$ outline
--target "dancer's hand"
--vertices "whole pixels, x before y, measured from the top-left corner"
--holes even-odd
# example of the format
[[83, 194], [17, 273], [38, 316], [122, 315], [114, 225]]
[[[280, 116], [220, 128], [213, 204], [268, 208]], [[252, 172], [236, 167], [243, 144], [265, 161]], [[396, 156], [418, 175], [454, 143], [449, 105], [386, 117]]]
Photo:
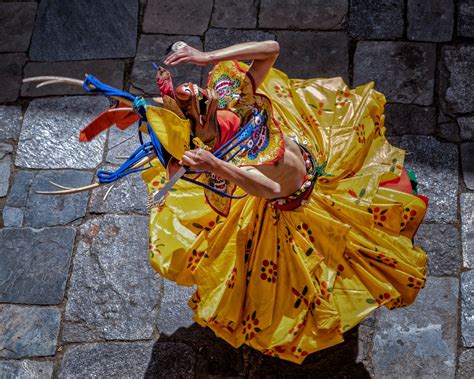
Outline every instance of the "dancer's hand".
[[184, 63], [192, 63], [196, 65], [204, 66], [210, 63], [209, 53], [204, 52], [200, 51], [190, 46], [186, 45], [170, 55], [165, 59], [164, 64], [171, 66], [173, 66]]
[[188, 166], [191, 170], [195, 171], [199, 171], [203, 170], [212, 172], [216, 167], [218, 163], [218, 159], [211, 153], [203, 149], [195, 149], [197, 150], [186, 151], [181, 159], [180, 164], [184, 166]]

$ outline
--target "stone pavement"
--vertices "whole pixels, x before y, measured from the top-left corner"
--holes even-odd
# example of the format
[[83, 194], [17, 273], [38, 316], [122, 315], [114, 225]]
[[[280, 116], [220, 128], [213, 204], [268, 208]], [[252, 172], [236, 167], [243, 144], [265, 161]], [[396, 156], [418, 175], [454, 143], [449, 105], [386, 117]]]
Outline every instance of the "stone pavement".
[[[474, 377], [474, 96], [474, 0], [306, 0], [113, 0], [76, 1], [44, 0], [0, 3], [0, 339], [0, 377], [42, 378], [57, 377], [205, 377], [313, 376], [338, 377]], [[187, 300], [194, 289], [178, 287], [153, 273], [147, 261], [147, 216], [144, 185], [138, 176], [125, 178], [104, 201], [105, 190], [53, 198], [39, 195], [34, 191], [52, 189], [49, 180], [73, 186], [89, 184], [98, 169], [117, 166], [137, 145], [132, 128], [124, 133], [114, 128], [87, 144], [78, 143], [78, 131], [109, 104], [106, 99], [84, 96], [82, 89], [63, 86], [36, 87], [20, 83], [23, 77], [52, 74], [81, 78], [84, 73], [93, 74], [106, 83], [136, 93], [157, 94], [151, 62], [161, 62], [170, 43], [181, 39], [198, 48], [212, 49], [243, 41], [276, 39], [282, 47], [276, 66], [295, 78], [342, 76], [351, 86], [374, 80], [377, 88], [387, 96], [386, 122], [391, 141], [407, 150], [407, 167], [417, 169], [421, 193], [430, 196], [430, 208], [415, 240], [429, 255], [429, 280], [413, 306], [393, 311], [380, 310], [346, 335], [346, 342], [310, 356], [302, 367], [267, 357], [248, 348], [234, 349], [192, 322]], [[184, 66], [173, 68], [174, 76], [200, 82], [208, 68]]]

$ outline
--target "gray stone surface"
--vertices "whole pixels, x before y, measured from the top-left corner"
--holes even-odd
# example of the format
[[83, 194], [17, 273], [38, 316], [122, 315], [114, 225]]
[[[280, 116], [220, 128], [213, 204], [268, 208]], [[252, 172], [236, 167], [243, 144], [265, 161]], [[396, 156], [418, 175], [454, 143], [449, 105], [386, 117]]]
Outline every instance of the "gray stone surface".
[[454, 0], [432, 0], [428, 2], [421, 0], [408, 0], [407, 15], [407, 35], [408, 39], [421, 41], [440, 42], [451, 41], [454, 22]]
[[2, 83], [2, 89], [0, 92], [0, 102], [11, 102], [17, 100], [20, 91], [22, 76], [22, 71], [27, 59], [26, 55], [22, 53], [16, 54], [0, 54], [0, 83]]
[[189, 346], [183, 343], [163, 342], [157, 342], [153, 348], [152, 359], [148, 368], [146, 378], [154, 378], [158, 377], [163, 378], [170, 378], [174, 377], [179, 378], [195, 378], [196, 354], [194, 350]]
[[24, 226], [29, 226], [38, 228], [46, 226], [64, 225], [68, 224], [85, 216], [89, 195], [88, 191], [70, 195], [52, 196], [37, 194], [36, 191], [52, 191], [61, 190], [49, 183], [51, 181], [69, 187], [75, 188], [91, 184], [93, 176], [91, 172], [72, 170], [55, 170], [53, 171], [18, 171], [10, 193], [7, 199], [6, 205], [21, 210], [24, 216]]
[[449, 142], [457, 143], [461, 142], [460, 132], [459, 131], [459, 127], [457, 123], [453, 121], [449, 122], [446, 122], [438, 124], [437, 129], [438, 129], [436, 134], [441, 140]]
[[388, 102], [424, 105], [431, 105], [433, 100], [434, 76], [436, 57], [435, 44], [402, 42], [375, 42], [363, 41], [358, 43], [354, 57], [354, 84], [359, 85], [367, 82], [374, 81], [377, 89], [386, 95]]
[[352, 0], [350, 3], [350, 10], [349, 31], [352, 37], [359, 39], [393, 39], [402, 37], [404, 28], [404, 0], [386, 0], [382, 1], [376, 0]]
[[[2, 173], [0, 176], [0, 197], [3, 197], [7, 195], [8, 190], [9, 186], [9, 182], [11, 171], [11, 159], [10, 154], [5, 154], [5, 156], [1, 159], [0, 160], [0, 173]], [[1, 149], [0, 152], [1, 154]]]
[[24, 215], [24, 211], [22, 209], [6, 206], [5, 206], [3, 210], [3, 222], [5, 227], [21, 227], [23, 224]]
[[194, 312], [188, 307], [188, 301], [197, 288], [193, 287], [189, 287], [179, 286], [174, 282], [164, 279], [164, 285], [163, 296], [160, 304], [159, 313], [157, 321], [157, 327], [160, 333], [171, 335], [180, 327], [190, 327], [193, 323], [192, 319]]
[[143, 33], [150, 33], [176, 34], [199, 35], [203, 35], [209, 24], [210, 19], [213, 6], [213, 0], [190, 1], [184, 0], [167, 0], [163, 1], [157, 0], [148, 0], [143, 21]]
[[450, 224], [430, 224], [422, 223], [415, 237], [415, 244], [425, 250], [428, 255], [428, 274], [434, 276], [458, 276], [462, 263], [462, 253], [461, 242], [459, 232], [455, 226]]
[[24, 52], [28, 50], [30, 40], [34, 24], [37, 6], [35, 2], [23, 3], [14, 2], [12, 3], [0, 3], [0, 52]]
[[0, 361], [0, 377], [4, 379], [48, 379], [53, 377], [53, 369], [54, 363], [51, 361], [44, 361], [22, 360], [6, 360], [4, 361]]
[[[134, 212], [143, 214], [147, 214], [147, 189], [145, 183], [141, 178], [140, 173], [134, 173], [120, 179], [105, 199], [103, 199], [111, 185], [98, 188], [92, 192], [89, 207], [89, 211], [95, 213], [115, 213]], [[116, 170], [118, 166], [107, 166], [103, 168], [110, 171]]]
[[27, 228], [10, 228], [0, 229], [0, 260], [2, 264], [0, 268], [0, 302], [34, 304], [60, 304], [63, 300], [75, 236], [75, 229], [67, 227], [47, 228], [39, 230]]
[[457, 146], [453, 144], [438, 142], [434, 137], [412, 136], [402, 136], [398, 145], [408, 153], [405, 159], [407, 169], [414, 169], [419, 183], [419, 193], [429, 197], [429, 204], [425, 220], [442, 223], [453, 223], [457, 221], [457, 198], [458, 178], [459, 174], [458, 169], [458, 153]]
[[58, 378], [143, 378], [146, 371], [151, 354], [152, 348], [152, 342], [136, 342], [134, 343], [97, 343], [74, 346], [66, 348], [59, 373]]
[[474, 349], [469, 349], [471, 350], [466, 350], [462, 352], [459, 356], [459, 360], [457, 374], [458, 379], [472, 379], [474, 376]]
[[465, 185], [471, 190], [474, 190], [474, 142], [469, 142], [461, 144], [461, 155], [462, 167]]
[[[124, 62], [119, 60], [93, 60], [89, 61], [53, 62], [30, 62], [25, 66], [24, 73], [25, 78], [37, 76], [48, 76], [52, 75], [57, 76], [69, 77], [82, 80], [86, 74], [91, 74], [104, 83], [119, 89], [123, 89], [124, 69]], [[36, 89], [37, 82], [35, 83], [23, 83], [21, 90], [21, 96], [32, 97], [55, 95], [72, 95], [76, 94], [83, 95], [85, 92], [82, 87], [64, 84], [55, 84], [42, 87]]]
[[462, 244], [463, 254], [463, 266], [467, 268], [474, 268], [474, 193], [462, 193], [460, 197], [461, 215]]
[[107, 99], [99, 97], [78, 97], [36, 99], [30, 102], [25, 115], [16, 157], [16, 165], [21, 167], [36, 168], [76, 168], [80, 169], [95, 168], [101, 162], [106, 135], [103, 133], [90, 142], [86, 143], [79, 142], [79, 131], [81, 130], [107, 107], [109, 103]]
[[138, 4], [137, 0], [115, 0], [112, 7], [109, 0], [97, 0], [87, 3], [87, 7], [81, 2], [66, 2], [59, 0], [44, 0], [40, 2], [30, 49], [30, 58], [35, 61], [58, 61], [114, 58], [133, 57], [136, 51]]
[[290, 78], [305, 78], [341, 76], [348, 82], [348, 69], [349, 65], [348, 48], [349, 41], [346, 32], [302, 32], [282, 31], [277, 33], [277, 40], [280, 44], [280, 55], [276, 62], [275, 66], [287, 73]]
[[387, 104], [385, 107], [385, 125], [387, 129], [387, 135], [404, 135], [408, 134], [423, 135], [430, 135], [434, 134], [436, 125], [436, 109], [433, 107], [424, 107], [411, 104]]
[[17, 106], [0, 106], [0, 140], [5, 139], [17, 139], [20, 133], [21, 126], [22, 120], [22, 114], [21, 107]]
[[472, 82], [474, 78], [474, 45], [461, 45], [457, 46], [443, 46], [441, 53], [443, 63], [446, 71], [440, 79], [441, 83], [441, 100], [444, 100], [446, 109], [454, 113], [465, 113], [474, 111], [474, 96], [472, 96]]
[[[153, 62], [159, 65], [165, 60], [167, 48], [177, 41], [183, 41], [195, 48], [202, 50], [202, 43], [199, 37], [187, 36], [146, 35], [142, 35], [139, 42], [136, 59], [135, 58], [131, 79], [131, 84], [134, 89], [134, 93], [159, 94], [159, 90], [154, 80], [156, 72], [153, 66]], [[202, 70], [199, 66], [188, 64], [185, 64], [167, 68], [172, 74], [174, 85], [190, 81], [194, 83], [200, 83]]]
[[0, 142], [0, 159], [2, 159], [8, 155], [13, 152], [13, 146], [7, 143]]
[[474, 141], [474, 116], [467, 116], [465, 117], [458, 117], [457, 120], [460, 130], [460, 136], [462, 140], [467, 141]]
[[4, 304], [0, 304], [0, 337], [0, 357], [7, 358], [21, 358], [54, 355], [59, 331], [61, 314], [58, 308], [52, 307], [23, 307], [15, 305]]
[[221, 0], [214, 3], [214, 7], [210, 26], [221, 28], [255, 28], [257, 23], [257, 8], [259, 4], [259, 0]]
[[[120, 165], [125, 162], [125, 157], [129, 157], [140, 145], [138, 133], [138, 122], [123, 131], [118, 128], [114, 127], [110, 129], [108, 141], [107, 145], [106, 162], [111, 164]], [[148, 136], [144, 134], [143, 136], [144, 142], [149, 140]]]
[[470, 270], [462, 273], [461, 276], [461, 327], [463, 343], [465, 347], [474, 347], [474, 271]]
[[440, 377], [445, 378], [454, 378], [456, 366], [457, 328], [458, 280], [454, 278], [439, 278], [429, 277], [426, 286], [421, 292], [414, 304], [408, 307], [391, 311], [384, 309], [380, 314], [376, 329], [372, 351], [372, 361], [374, 368], [373, 377], [384, 378], [413, 377], [422, 378]]
[[460, 0], [458, 4], [458, 35], [464, 37], [474, 37], [474, 2], [471, 0]]
[[303, 0], [261, 0], [260, 8], [259, 23], [259, 28], [282, 29], [303, 29], [332, 30], [341, 29], [344, 25], [348, 7], [348, 0], [334, 0], [329, 2], [322, 0], [307, 1]]
[[148, 235], [147, 228], [148, 218], [140, 216], [119, 216], [107, 215], [88, 220], [80, 229], [80, 236], [74, 260], [74, 268], [71, 278], [65, 315], [63, 325], [63, 341], [73, 342], [107, 340], [130, 340], [151, 338], [153, 331], [153, 321], [162, 283], [154, 274], [148, 263]]

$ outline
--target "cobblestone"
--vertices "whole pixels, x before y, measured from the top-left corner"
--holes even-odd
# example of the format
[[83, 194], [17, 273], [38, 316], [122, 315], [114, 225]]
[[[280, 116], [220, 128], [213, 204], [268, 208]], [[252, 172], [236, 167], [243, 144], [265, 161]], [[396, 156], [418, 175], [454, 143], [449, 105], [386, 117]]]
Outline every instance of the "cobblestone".
[[473, 160], [474, 154], [474, 142], [465, 143], [461, 144], [461, 155], [462, 167], [465, 185], [471, 190], [474, 190], [474, 158]]
[[473, 319], [474, 311], [474, 271], [470, 270], [461, 274], [461, 323], [462, 335], [463, 343], [465, 347], [474, 347], [474, 317]]
[[87, 4], [87, 6], [79, 2], [64, 2], [60, 0], [44, 0], [40, 2], [30, 49], [30, 58], [35, 61], [59, 61], [133, 57], [136, 51], [138, 4], [137, 0], [115, 0], [113, 6], [106, 0], [97, 0]]
[[0, 377], [7, 379], [11, 379], [15, 378], [20, 379], [48, 379], [53, 377], [53, 362], [49, 361], [18, 360], [7, 360], [3, 361], [0, 361]]
[[50, 184], [50, 181], [76, 188], [90, 184], [92, 179], [92, 173], [83, 171], [69, 170], [49, 170], [47, 171], [21, 171], [17, 172], [16, 176], [6, 203], [8, 207], [14, 208], [22, 212], [24, 222], [24, 226], [29, 226], [38, 228], [46, 226], [66, 225], [85, 216], [89, 196], [89, 192], [83, 192], [75, 194], [62, 196], [52, 196], [37, 194], [36, 191], [56, 191], [58, 188]]
[[96, 137], [93, 141], [86, 143], [79, 142], [79, 132], [91, 121], [108, 106], [108, 101], [102, 98], [92, 97], [69, 97], [67, 98], [58, 98], [36, 99], [31, 102], [26, 112], [18, 146], [16, 161], [16, 165], [22, 167], [47, 169], [52, 168], [75, 168], [80, 169], [95, 168], [101, 162], [106, 135], [102, 134]]
[[446, 224], [422, 224], [419, 229], [415, 238], [415, 244], [425, 250], [428, 255], [428, 275], [439, 276], [454, 276], [458, 275], [462, 264], [462, 252], [460, 236], [458, 231], [454, 225]]
[[0, 52], [27, 52], [33, 28], [37, 6], [37, 4], [33, 2], [24, 3], [15, 2], [11, 3], [0, 3]]
[[211, 20], [211, 26], [221, 28], [255, 28], [257, 24], [257, 6], [258, 0], [221, 0], [214, 3], [214, 8]]
[[158, 33], [178, 35], [180, 34], [197, 35], [203, 35], [207, 28], [211, 17], [211, 13], [213, 6], [213, 0], [203, 0], [195, 2], [191, 2], [184, 0], [163, 1], [155, 0], [148, 0], [143, 23], [143, 31], [146, 33]]
[[474, 141], [474, 118], [473, 116], [467, 117], [460, 117], [457, 119], [460, 129], [460, 136], [462, 140], [467, 141]]
[[461, 212], [462, 237], [463, 255], [463, 263], [464, 267], [469, 268], [474, 268], [474, 193], [462, 193], [460, 198]]
[[413, 135], [430, 135], [434, 134], [436, 125], [436, 111], [434, 107], [425, 107], [409, 104], [387, 104], [385, 110], [385, 124], [387, 128], [387, 135]]
[[461, 353], [459, 357], [459, 367], [457, 373], [458, 378], [461, 379], [472, 379], [474, 376], [474, 350], [472, 349], [470, 350], [466, 350]]
[[430, 201], [425, 220], [441, 223], [452, 223], [456, 222], [457, 216], [457, 197], [456, 193], [458, 186], [458, 153], [457, 148], [454, 144], [442, 143], [438, 142], [434, 137], [414, 136], [403, 136], [400, 140], [399, 146], [407, 151], [406, 162], [406, 168], [415, 170], [419, 184], [419, 193], [429, 197]]
[[341, 29], [344, 25], [347, 13], [348, 5], [348, 0], [334, 0], [330, 2], [322, 0], [317, 0], [310, 2], [303, 0], [261, 0], [260, 10], [259, 25], [262, 28], [277, 29], [305, 29], [332, 30]]
[[0, 54], [0, 83], [2, 83], [2, 89], [0, 93], [0, 103], [5, 102], [9, 102], [17, 100], [20, 92], [21, 83], [22, 77], [21, 78], [23, 67], [27, 60], [26, 54], [21, 53], [16, 54]]
[[354, 85], [360, 85], [374, 80], [377, 90], [385, 94], [389, 102], [423, 105], [431, 105], [433, 101], [435, 58], [436, 53], [434, 44], [401, 42], [374, 42], [362, 41], [357, 44], [354, 59]]
[[474, 37], [474, 3], [470, 0], [460, 0], [458, 4], [458, 34], [463, 37]]
[[458, 280], [454, 278], [441, 278], [429, 277], [426, 286], [419, 295], [415, 303], [404, 309], [399, 309], [392, 311], [383, 310], [380, 314], [374, 338], [372, 353], [375, 377], [454, 377], [456, 366], [457, 325]]
[[0, 357], [7, 358], [20, 358], [44, 356], [51, 356], [55, 353], [60, 324], [61, 313], [56, 307], [23, 307], [16, 305], [0, 304], [0, 329], [2, 332], [0, 335]]
[[7, 139], [17, 139], [20, 133], [22, 120], [22, 115], [21, 108], [17, 106], [0, 106], [0, 140]]
[[79, 241], [75, 257], [64, 321], [63, 340], [70, 342], [82, 342], [102, 340], [130, 340], [151, 338], [153, 331], [152, 321], [155, 317], [155, 308], [159, 300], [161, 281], [155, 277], [148, 263], [148, 255], [147, 218], [139, 216], [122, 216], [106, 215], [89, 220], [80, 227]]
[[1, 151], [1, 146], [0, 148], [0, 154], [5, 154], [5, 156], [4, 157], [0, 159], [0, 171], [2, 174], [0, 177], [0, 197], [5, 197], [7, 194], [9, 186], [9, 182], [11, 171], [11, 159], [10, 154], [5, 153]]
[[[117, 60], [92, 60], [90, 61], [52, 62], [30, 62], [25, 66], [24, 77], [27, 78], [37, 76], [48, 76], [52, 75], [57, 76], [69, 77], [82, 80], [86, 74], [94, 75], [98, 79], [104, 83], [119, 89], [123, 89], [124, 65], [123, 61]], [[65, 84], [55, 84], [42, 87], [36, 89], [37, 82], [33, 83], [23, 83], [21, 90], [21, 95], [27, 97], [36, 97], [54, 95], [83, 95], [85, 92], [82, 87]]]
[[407, 19], [408, 17], [407, 33], [408, 39], [421, 41], [440, 42], [451, 41], [454, 22], [454, 2], [451, 0], [432, 0], [428, 3], [421, 0], [408, 0]]
[[61, 378], [79, 378], [90, 377], [103, 378], [107, 377], [112, 378], [142, 378], [146, 370], [151, 353], [152, 347], [152, 342], [137, 342], [133, 343], [97, 343], [74, 346], [66, 348], [58, 377]]
[[[348, 69], [349, 65], [348, 48], [348, 38], [345, 32], [308, 32], [279, 31], [277, 34], [277, 40], [280, 45], [280, 55], [275, 65], [279, 69], [284, 71], [289, 77], [296, 78], [306, 78], [323, 77], [342, 76], [348, 83]], [[326, 52], [320, 55], [320, 51]], [[309, 49], [308, 46], [314, 47]]]
[[195, 354], [192, 348], [182, 343], [166, 343], [158, 342], [153, 346], [152, 358], [146, 374], [146, 378], [154, 378], [158, 376], [165, 378], [169, 377], [190, 378], [194, 378]]
[[68, 226], [58, 228], [48, 228], [37, 230], [26, 228], [10, 228], [0, 229], [0, 260], [2, 264], [0, 268], [0, 283], [4, 283], [0, 288], [0, 302], [49, 305], [47, 304], [60, 304], [63, 300], [76, 231]]
[[373, 0], [352, 0], [350, 3], [350, 11], [349, 32], [354, 38], [363, 39], [393, 39], [402, 37], [404, 26], [404, 0], [387, 0], [383, 1]]

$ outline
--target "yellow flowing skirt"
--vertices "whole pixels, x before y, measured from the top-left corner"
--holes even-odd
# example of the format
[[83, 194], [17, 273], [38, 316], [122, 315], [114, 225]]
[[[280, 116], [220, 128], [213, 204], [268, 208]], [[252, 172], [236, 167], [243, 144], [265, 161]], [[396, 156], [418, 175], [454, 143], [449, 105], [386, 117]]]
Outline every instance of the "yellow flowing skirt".
[[[152, 267], [165, 277], [185, 286], [197, 285], [197, 289], [189, 303], [195, 313], [194, 320], [201, 325], [209, 327], [219, 336], [235, 347], [246, 344], [266, 354], [299, 363], [309, 354], [342, 342], [344, 333], [382, 305], [391, 309], [411, 304], [425, 283], [426, 254], [412, 244], [412, 238], [426, 211], [426, 204], [416, 196], [380, 186], [381, 182], [400, 177], [404, 159], [404, 151], [390, 145], [384, 137], [383, 112], [385, 97], [373, 89], [373, 82], [350, 90], [340, 78], [300, 80], [290, 80], [283, 72], [273, 69], [258, 90], [271, 99], [275, 118], [286, 134], [305, 144], [314, 152], [319, 164], [328, 162], [324, 170], [333, 176], [319, 178], [310, 198], [304, 205], [292, 211], [282, 211], [272, 208], [267, 200], [250, 196], [233, 201], [228, 218], [219, 217], [207, 204], [201, 188], [183, 181], [177, 182], [162, 208], [152, 208], [150, 216], [150, 256]], [[143, 174], [150, 192], [160, 189], [167, 179], [164, 170], [157, 165]]]

